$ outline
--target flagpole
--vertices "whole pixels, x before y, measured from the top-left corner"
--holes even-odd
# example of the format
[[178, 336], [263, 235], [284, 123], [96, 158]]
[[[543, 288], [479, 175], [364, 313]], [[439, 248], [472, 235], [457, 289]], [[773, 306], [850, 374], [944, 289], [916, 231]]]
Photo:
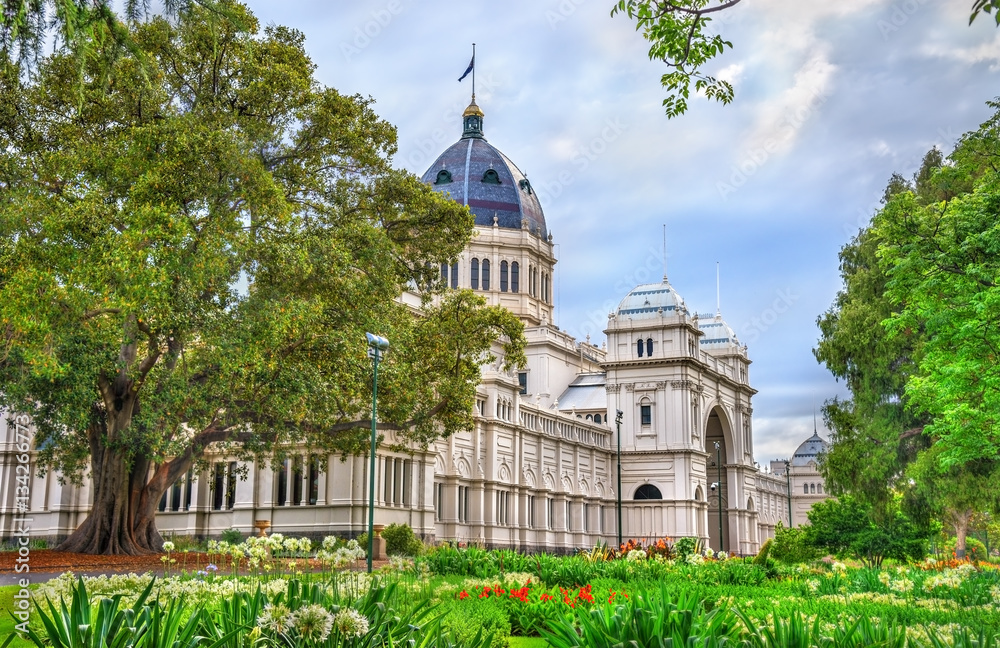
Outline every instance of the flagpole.
[[476, 45], [477, 44], [473, 43], [473, 54], [472, 85], [472, 92], [473, 100], [475, 97], [475, 61]]

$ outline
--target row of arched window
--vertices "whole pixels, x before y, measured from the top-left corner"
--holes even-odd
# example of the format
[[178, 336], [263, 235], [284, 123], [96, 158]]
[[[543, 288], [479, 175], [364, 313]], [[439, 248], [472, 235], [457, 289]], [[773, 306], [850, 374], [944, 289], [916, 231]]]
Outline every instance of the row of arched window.
[[637, 357], [643, 357], [645, 352], [645, 356], [650, 357], [653, 355], [653, 342], [652, 338], [648, 338], [645, 340], [639, 339], [636, 343]]
[[[509, 262], [505, 260], [500, 262], [499, 275], [499, 291], [516, 293], [521, 292], [521, 270], [520, 265], [517, 261]], [[470, 287], [474, 290], [490, 291], [491, 287], [491, 263], [489, 259], [481, 259], [473, 258], [470, 262]], [[530, 266], [528, 273], [528, 293], [534, 297], [539, 297], [547, 303], [551, 303], [551, 282], [549, 273], [541, 273], [535, 266]], [[459, 288], [459, 268], [458, 263], [451, 264], [441, 263], [441, 270], [442, 280], [453, 288]]]
[[803, 488], [804, 494], [823, 494], [823, 487], [822, 483], [817, 484], [815, 483], [810, 483], [808, 484], [803, 484]]

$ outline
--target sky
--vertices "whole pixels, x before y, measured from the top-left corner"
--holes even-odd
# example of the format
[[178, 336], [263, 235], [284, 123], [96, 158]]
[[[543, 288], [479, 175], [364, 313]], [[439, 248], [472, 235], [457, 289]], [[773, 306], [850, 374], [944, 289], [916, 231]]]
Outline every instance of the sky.
[[399, 129], [396, 165], [419, 175], [461, 134], [460, 114], [470, 100], [471, 78], [458, 82], [477, 43], [476, 90], [488, 141], [514, 161], [538, 191], [559, 259], [555, 276], [556, 324], [578, 338], [602, 344], [607, 316], [634, 285], [659, 280], [664, 271], [663, 225], [667, 233], [666, 269], [671, 283], [693, 311], [716, 311], [716, 262], [720, 265], [721, 314], [750, 349], [755, 457], [762, 464], [788, 456], [813, 431], [814, 412], [828, 399], [850, 395], [811, 354], [818, 340], [817, 317], [828, 309], [841, 286], [837, 252], [868, 222], [893, 171], [911, 177], [931, 146], [949, 152], [962, 134], [978, 127], [992, 112], [985, 102], [1000, 94], [1000, 31], [989, 15], [967, 25], [972, 0], [746, 0], [715, 21], [716, 29], [734, 46], [705, 69], [735, 84], [736, 100], [726, 107], [695, 96], [686, 115], [668, 120], [663, 113], [660, 77], [667, 68], [647, 59], [645, 42], [626, 17], [611, 17], [612, 0], [507, 0], [503, 2], [248, 0], [261, 22], [287, 25], [303, 32], [321, 84], [374, 99], [376, 112]]

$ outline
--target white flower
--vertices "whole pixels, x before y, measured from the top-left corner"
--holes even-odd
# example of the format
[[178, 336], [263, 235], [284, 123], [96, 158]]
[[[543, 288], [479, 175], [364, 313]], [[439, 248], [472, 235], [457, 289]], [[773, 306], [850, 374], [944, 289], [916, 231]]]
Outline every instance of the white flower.
[[716, 554], [716, 558], [720, 561], [725, 561], [728, 557], [727, 553], [724, 551], [720, 551]]
[[309, 553], [311, 551], [312, 545], [310, 538], [303, 537], [298, 540], [298, 551], [305, 553]]
[[831, 567], [832, 571], [838, 572], [846, 572], [847, 568], [845, 564], [840, 562], [834, 561]]
[[175, 546], [173, 542], [169, 541], [165, 541], [163, 544], [163, 551], [169, 553], [175, 550]]
[[299, 546], [299, 542], [297, 539], [288, 537], [284, 540], [283, 545], [283, 549], [288, 552], [294, 552], [298, 551]]
[[257, 620], [257, 625], [264, 630], [278, 634], [282, 634], [287, 632], [293, 620], [290, 610], [282, 604], [275, 605], [267, 604]]
[[641, 549], [632, 549], [626, 556], [626, 560], [632, 562], [645, 560], [647, 556], [645, 551]]
[[299, 636], [306, 641], [317, 643], [325, 641], [329, 635], [333, 625], [334, 619], [332, 615], [320, 605], [314, 604], [298, 609], [292, 616], [292, 625]]
[[322, 548], [327, 551], [331, 551], [335, 549], [337, 542], [337, 537], [333, 536], [326, 536], [322, 542]]
[[704, 554], [705, 558], [709, 558], [709, 559], [713, 558], [715, 553], [713, 549], [709, 548], [706, 548]]
[[342, 610], [336, 615], [335, 622], [337, 629], [345, 638], [350, 639], [361, 637], [368, 633], [369, 629], [369, 623], [368, 619], [353, 608], [347, 608]]

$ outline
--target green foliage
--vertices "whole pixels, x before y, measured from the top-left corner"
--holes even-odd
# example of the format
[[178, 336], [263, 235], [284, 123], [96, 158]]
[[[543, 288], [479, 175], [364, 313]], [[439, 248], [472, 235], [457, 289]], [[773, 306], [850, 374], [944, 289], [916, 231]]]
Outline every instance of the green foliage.
[[[684, 0], [667, 2], [662, 0], [619, 0], [612, 10], [612, 16], [621, 13], [636, 22], [636, 28], [650, 44], [648, 55], [650, 60], [665, 62], [672, 70], [661, 77], [661, 84], [667, 91], [667, 96], [662, 102], [668, 119], [686, 113], [693, 83], [695, 92], [703, 92], [707, 98], [727, 104], [734, 99], [734, 88], [728, 81], [705, 74], [701, 68], [733, 45], [719, 35], [710, 33], [711, 14], [723, 7], [710, 7], [710, 0]], [[727, 4], [736, 4], [739, 0]]]
[[[478, 645], [484, 648], [503, 648], [512, 630], [511, 623], [504, 608], [502, 601], [494, 598], [479, 599], [471, 598], [464, 601], [454, 601], [443, 620], [443, 627], [460, 643], [467, 645]], [[492, 638], [490, 642], [475, 644], [471, 642], [479, 634], [484, 632], [490, 634]]]
[[423, 544], [419, 538], [415, 535], [411, 527], [407, 524], [390, 524], [382, 531], [381, 535], [386, 541], [386, 550], [388, 554], [392, 555], [419, 556], [423, 549]]
[[880, 520], [873, 517], [871, 506], [851, 496], [845, 496], [814, 504], [808, 515], [811, 524], [803, 529], [803, 538], [811, 545], [839, 555], [849, 555], [861, 560], [870, 567], [879, 567], [887, 557], [900, 560], [919, 559], [924, 555], [928, 531], [914, 525], [897, 505], [888, 517]]
[[775, 538], [768, 540], [770, 551], [768, 555], [778, 561], [789, 564], [810, 562], [817, 557], [817, 549], [810, 541], [810, 533], [802, 527], [796, 528], [785, 528], [779, 523], [775, 530]]
[[678, 560], [685, 560], [691, 555], [700, 551], [700, 543], [698, 539], [689, 537], [678, 538], [674, 545], [674, 550], [677, 556]]
[[222, 531], [221, 540], [231, 544], [239, 544], [243, 542], [243, 534], [238, 529], [233, 528]]

